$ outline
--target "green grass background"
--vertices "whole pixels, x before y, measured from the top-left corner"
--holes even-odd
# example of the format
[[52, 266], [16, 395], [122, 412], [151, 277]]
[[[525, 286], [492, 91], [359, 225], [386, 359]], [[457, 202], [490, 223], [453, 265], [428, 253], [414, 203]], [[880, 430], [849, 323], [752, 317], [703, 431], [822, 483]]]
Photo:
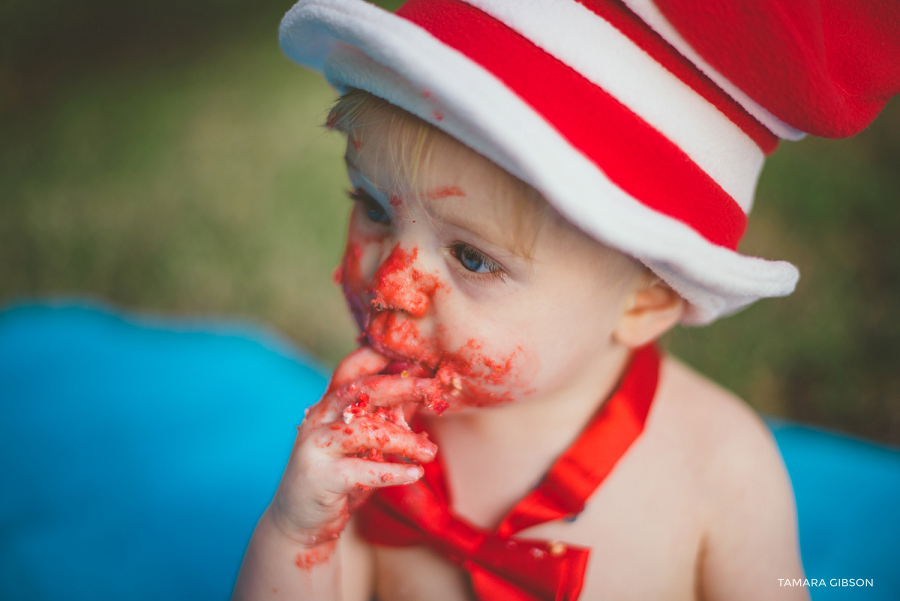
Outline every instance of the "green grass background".
[[[277, 49], [276, 27], [289, 2], [234, 0], [159, 1], [151, 5], [103, 0], [0, 1], [0, 304], [61, 295], [95, 298], [127, 308], [162, 314], [237, 316], [271, 324], [326, 361], [333, 362], [353, 346], [353, 328], [329, 275], [339, 259], [349, 205], [342, 194], [341, 141], [319, 127], [334, 95], [320, 78], [293, 65]], [[900, 105], [895, 99], [874, 125], [853, 140], [811, 140], [783, 144], [766, 165], [742, 252], [797, 263], [803, 275], [797, 292], [789, 299], [767, 300], [706, 328], [679, 329], [664, 342], [677, 355], [737, 393], [759, 410], [900, 445], [900, 239]]]

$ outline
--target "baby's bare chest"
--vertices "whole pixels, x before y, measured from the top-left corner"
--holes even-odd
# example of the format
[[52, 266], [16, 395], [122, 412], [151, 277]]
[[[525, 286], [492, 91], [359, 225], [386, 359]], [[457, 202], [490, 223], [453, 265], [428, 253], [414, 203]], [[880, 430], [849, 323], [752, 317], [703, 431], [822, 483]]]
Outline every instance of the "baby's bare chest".
[[[694, 489], [672, 473], [664, 474], [645, 470], [643, 479], [620, 474], [594, 495], [582, 514], [573, 522], [549, 522], [523, 531], [519, 536], [580, 546], [591, 549], [581, 599], [687, 600], [695, 598], [698, 559], [705, 525], [703, 506]], [[417, 600], [456, 601], [473, 599], [469, 577], [465, 572], [428, 547], [381, 548], [376, 551], [376, 579], [378, 601]]]

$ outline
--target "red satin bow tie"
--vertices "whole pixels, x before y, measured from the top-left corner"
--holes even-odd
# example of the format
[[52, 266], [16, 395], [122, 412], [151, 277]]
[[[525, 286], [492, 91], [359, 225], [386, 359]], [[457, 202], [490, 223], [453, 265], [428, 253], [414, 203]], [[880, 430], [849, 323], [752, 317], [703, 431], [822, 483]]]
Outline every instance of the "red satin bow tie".
[[479, 528], [451, 512], [449, 497], [438, 460], [424, 465], [425, 476], [414, 484], [378, 489], [358, 512], [360, 534], [370, 543], [388, 546], [428, 545], [465, 570], [470, 576], [476, 596], [480, 601], [574, 601], [580, 593], [590, 549], [560, 543], [513, 537], [515, 533], [534, 525], [562, 518], [572, 519], [582, 511], [585, 503], [642, 431], [657, 384], [660, 359], [654, 345], [637, 350], [618, 388], [575, 442], [557, 460], [535, 489], [515, 505], [493, 532]]

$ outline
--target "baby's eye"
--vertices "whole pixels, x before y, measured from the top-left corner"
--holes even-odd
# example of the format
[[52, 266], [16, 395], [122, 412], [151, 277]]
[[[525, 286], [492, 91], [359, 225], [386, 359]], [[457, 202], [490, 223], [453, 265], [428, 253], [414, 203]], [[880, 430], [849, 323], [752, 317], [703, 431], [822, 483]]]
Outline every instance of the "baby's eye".
[[462, 243], [456, 243], [451, 248], [452, 253], [463, 267], [468, 271], [479, 274], [485, 274], [502, 275], [503, 271], [499, 265], [484, 254], [468, 244]]
[[390, 216], [383, 206], [363, 190], [358, 188], [348, 191], [348, 196], [354, 201], [360, 204], [360, 207], [367, 218], [374, 223], [386, 224], [390, 224], [391, 220]]

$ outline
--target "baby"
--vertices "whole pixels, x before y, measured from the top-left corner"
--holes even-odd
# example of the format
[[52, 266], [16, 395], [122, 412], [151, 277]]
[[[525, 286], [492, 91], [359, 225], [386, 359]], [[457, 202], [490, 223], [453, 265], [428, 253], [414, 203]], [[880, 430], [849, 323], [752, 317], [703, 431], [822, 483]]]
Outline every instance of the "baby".
[[763, 156], [797, 131], [741, 92], [739, 75], [724, 77], [691, 47], [713, 31], [644, 0], [530, 2], [410, 0], [394, 15], [358, 0], [313, 0], [299, 2], [282, 23], [282, 46], [293, 60], [320, 69], [344, 93], [328, 116], [328, 126], [347, 136], [345, 159], [353, 203], [344, 257], [336, 275], [360, 331], [360, 347], [339, 363], [325, 396], [305, 415], [278, 491], [253, 533], [235, 589], [235, 599], [277, 598], [367, 600], [804, 599], [804, 589], [778, 587], [778, 579], [801, 577], [792, 492], [768, 428], [744, 403], [654, 347], [654, 341], [679, 322], [703, 324], [765, 296], [787, 295], [797, 280], [793, 266], [740, 255], [736, 251]]

